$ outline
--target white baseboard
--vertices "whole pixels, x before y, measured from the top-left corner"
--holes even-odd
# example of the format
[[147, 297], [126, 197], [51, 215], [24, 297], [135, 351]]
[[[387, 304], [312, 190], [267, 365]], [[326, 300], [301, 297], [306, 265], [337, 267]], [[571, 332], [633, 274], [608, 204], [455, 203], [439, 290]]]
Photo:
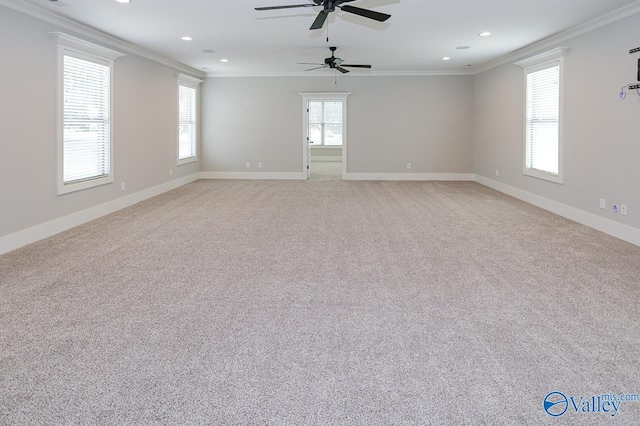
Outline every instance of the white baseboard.
[[640, 229], [635, 228], [588, 212], [538, 195], [503, 183], [480, 175], [474, 175], [474, 180], [481, 184], [546, 210], [594, 229], [605, 233], [635, 245], [640, 246]]
[[473, 173], [347, 173], [345, 179], [346, 180], [370, 180], [393, 181], [473, 181]]
[[306, 180], [306, 173], [300, 172], [200, 172], [200, 179], [209, 179], [232, 180]]
[[62, 217], [15, 233], [0, 237], [0, 255], [35, 242], [49, 237], [72, 228], [133, 205], [150, 198], [195, 181], [199, 179], [199, 173], [191, 175], [170, 181], [103, 204]]

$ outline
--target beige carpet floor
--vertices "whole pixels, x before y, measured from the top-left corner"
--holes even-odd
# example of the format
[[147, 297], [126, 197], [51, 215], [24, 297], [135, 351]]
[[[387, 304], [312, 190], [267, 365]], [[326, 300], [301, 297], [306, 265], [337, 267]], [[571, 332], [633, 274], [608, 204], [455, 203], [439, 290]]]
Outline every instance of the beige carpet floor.
[[236, 424], [240, 425], [375, 424], [640, 424], [640, 402], [624, 402], [613, 420], [608, 413], [566, 413], [556, 420], [545, 413], [541, 402], [551, 390], [586, 398], [604, 393], [640, 393], [640, 248], [605, 235], [473, 183], [302, 181], [199, 181], [0, 257], [0, 424]]

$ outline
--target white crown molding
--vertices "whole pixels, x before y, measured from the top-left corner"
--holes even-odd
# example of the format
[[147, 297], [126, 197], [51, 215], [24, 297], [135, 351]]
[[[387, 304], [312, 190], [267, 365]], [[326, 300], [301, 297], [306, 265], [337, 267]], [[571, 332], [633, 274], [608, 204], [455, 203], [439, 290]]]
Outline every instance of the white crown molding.
[[22, 0], [0, 0], [0, 6], [4, 6], [11, 9], [77, 34], [128, 52], [153, 61], [170, 67], [183, 72], [201, 77], [205, 77], [206, 73], [149, 51], [138, 46], [70, 19], [41, 8], [32, 4], [23, 2]]
[[[468, 76], [476, 74], [470, 70], [424, 70], [422, 71], [375, 71], [360, 73], [356, 72], [348, 74], [338, 74], [339, 78], [370, 77], [401, 77], [424, 76]], [[205, 75], [209, 78], [213, 77], [228, 78], [275, 78], [298, 77], [319, 77], [334, 78], [334, 74], [330, 72], [307, 72], [301, 71], [299, 72], [265, 73], [259, 74], [244, 74], [222, 73], [210, 72]]]
[[474, 74], [478, 74], [508, 63], [514, 63], [520, 59], [533, 54], [542, 50], [549, 49], [570, 39], [626, 18], [635, 14], [640, 13], [640, 0], [596, 18], [592, 20], [534, 43], [480, 66], [473, 70]]

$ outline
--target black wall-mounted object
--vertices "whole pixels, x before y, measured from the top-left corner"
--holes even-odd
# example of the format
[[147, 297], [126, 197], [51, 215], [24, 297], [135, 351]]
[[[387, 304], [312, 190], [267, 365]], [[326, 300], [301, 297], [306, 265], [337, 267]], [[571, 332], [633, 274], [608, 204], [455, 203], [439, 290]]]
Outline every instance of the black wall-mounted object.
[[[637, 72], [637, 81], [639, 81], [640, 83], [640, 59], [638, 59]], [[629, 54], [639, 53], [640, 51], [640, 47], [629, 50]], [[629, 90], [640, 89], [640, 84], [636, 85], [634, 85], [628, 86]]]

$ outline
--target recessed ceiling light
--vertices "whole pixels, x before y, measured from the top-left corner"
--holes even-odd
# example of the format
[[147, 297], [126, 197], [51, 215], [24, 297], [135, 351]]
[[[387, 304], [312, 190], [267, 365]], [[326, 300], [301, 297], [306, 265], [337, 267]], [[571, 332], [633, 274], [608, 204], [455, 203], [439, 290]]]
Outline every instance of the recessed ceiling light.
[[193, 39], [192, 37], [188, 36], [185, 36], [181, 37], [182, 40], [187, 41], [192, 41]]
[[446, 56], [442, 58], [443, 61], [447, 61], [451, 59], [450, 57], [446, 57]]
[[471, 48], [471, 46], [460, 46], [456, 47], [456, 50], [466, 50]]
[[204, 53], [211, 54], [215, 53], [215, 50], [213, 49], [203, 49], [202, 52]]
[[484, 37], [490, 36], [493, 33], [486, 31], [479, 33], [479, 36]]
[[131, 0], [114, 0], [119, 3], [123, 3], [126, 4], [131, 2]]
[[226, 63], [230, 61], [227, 59], [221, 59], [221, 63], [222, 62]]

